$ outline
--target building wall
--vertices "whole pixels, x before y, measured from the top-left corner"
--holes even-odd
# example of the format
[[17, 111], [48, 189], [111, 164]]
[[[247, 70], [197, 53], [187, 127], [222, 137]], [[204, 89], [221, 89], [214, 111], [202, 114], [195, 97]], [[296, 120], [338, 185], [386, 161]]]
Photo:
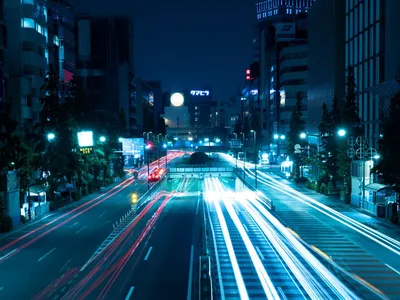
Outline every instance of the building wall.
[[103, 110], [111, 113], [118, 114], [121, 107], [119, 100], [118, 70], [119, 66], [118, 59], [118, 49], [117, 42], [113, 20], [107, 17], [96, 17], [80, 16], [77, 20], [77, 62], [76, 75], [78, 84], [81, 84], [86, 92], [87, 98], [93, 110]]
[[76, 53], [75, 30], [75, 18], [73, 6], [70, 0], [53, 0], [48, 2], [48, 32], [49, 30], [48, 47], [46, 50], [46, 57], [49, 68], [58, 75], [60, 81], [59, 90], [59, 94], [62, 101], [69, 90], [70, 83], [75, 73], [76, 63], [75, 51]]
[[309, 11], [308, 15], [309, 27], [309, 54], [308, 59], [309, 63], [308, 94], [308, 117], [307, 128], [309, 133], [317, 135], [322, 113], [321, 107], [325, 102], [330, 107], [335, 96], [341, 104], [343, 102], [345, 83], [345, 78], [343, 75], [345, 71], [345, 49], [344, 45], [345, 39], [345, 26], [344, 17], [345, 13], [344, 9], [345, 5], [345, 1], [328, 0], [323, 1], [317, 1]]
[[7, 91], [8, 83], [8, 75], [6, 63], [7, 62], [6, 58], [6, 54], [8, 45], [8, 39], [6, 23], [5, 17], [5, 13], [4, 0], [0, 0], [0, 114], [5, 107], [6, 102], [9, 103], [8, 90]]
[[164, 117], [166, 124], [168, 127], [168, 129], [175, 128], [189, 128], [190, 126], [190, 120], [189, 111], [187, 106], [183, 106], [177, 107], [170, 106], [165, 108], [165, 112]]
[[307, 106], [308, 104], [307, 98], [308, 86], [308, 45], [302, 45], [298, 46], [289, 46], [284, 48], [280, 53], [280, 62], [279, 66], [280, 78], [280, 88], [279, 93], [280, 97], [279, 106], [279, 131], [285, 135], [289, 130], [289, 126], [292, 112], [296, 105], [298, 91], [301, 93], [303, 102], [303, 109], [302, 111], [304, 120], [307, 124], [308, 116]]
[[7, 17], [7, 35], [13, 37], [8, 42], [9, 50], [7, 54], [7, 72], [9, 76], [8, 88], [13, 114], [16, 120], [22, 124], [38, 122], [42, 106], [39, 101], [41, 94], [40, 88], [43, 84], [47, 67], [46, 52], [48, 38], [47, 19], [47, 10], [46, 3], [42, 4], [34, 0], [25, 0], [21, 1], [5, 0], [5, 10]]
[[346, 0], [345, 14], [346, 30], [345, 28], [346, 50], [346, 58], [345, 63], [346, 69], [350, 66], [354, 66], [355, 77], [358, 93], [358, 103], [359, 113], [364, 129], [364, 133], [370, 143], [370, 147], [377, 147], [378, 142], [381, 131], [382, 111], [379, 104], [379, 100], [375, 98], [373, 94], [369, 92], [370, 88], [395, 78], [399, 76], [400, 64], [400, 59], [398, 54], [400, 50], [400, 42], [398, 38], [398, 29], [400, 25], [400, 20], [398, 16], [398, 12], [400, 8], [400, 1], [394, 0], [381, 0], [359, 1], [357, 2]]

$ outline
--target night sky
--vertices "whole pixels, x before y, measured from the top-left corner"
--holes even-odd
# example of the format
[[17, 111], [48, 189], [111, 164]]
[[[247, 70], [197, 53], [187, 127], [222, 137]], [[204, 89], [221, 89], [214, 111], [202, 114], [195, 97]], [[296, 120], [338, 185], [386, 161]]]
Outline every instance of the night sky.
[[162, 80], [162, 89], [167, 90], [178, 90], [182, 88], [202, 88], [206, 85], [210, 85], [213, 90], [213, 98], [224, 100], [235, 94], [244, 86], [244, 70], [251, 63], [253, 28], [255, 21], [255, 8], [252, 0], [171, 0], [167, 1], [159, 0], [73, 0], [76, 5], [76, 12], [89, 12], [93, 15], [104, 14], [129, 14], [133, 17], [135, 29], [135, 65], [136, 73], [145, 80]]

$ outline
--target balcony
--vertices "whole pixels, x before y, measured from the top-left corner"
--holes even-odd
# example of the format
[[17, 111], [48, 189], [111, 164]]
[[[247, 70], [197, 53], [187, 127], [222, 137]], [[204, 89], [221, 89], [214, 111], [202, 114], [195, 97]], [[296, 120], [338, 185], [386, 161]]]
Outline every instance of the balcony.
[[46, 67], [46, 60], [44, 56], [40, 56], [40, 55], [34, 52], [30, 51], [22, 51], [22, 63], [25, 65], [34, 66], [40, 68], [44, 70]]
[[45, 46], [46, 44], [46, 37], [41, 34], [34, 29], [32, 28], [22, 28], [20, 29], [21, 33], [21, 41], [25, 41], [34, 43], [38, 45]]

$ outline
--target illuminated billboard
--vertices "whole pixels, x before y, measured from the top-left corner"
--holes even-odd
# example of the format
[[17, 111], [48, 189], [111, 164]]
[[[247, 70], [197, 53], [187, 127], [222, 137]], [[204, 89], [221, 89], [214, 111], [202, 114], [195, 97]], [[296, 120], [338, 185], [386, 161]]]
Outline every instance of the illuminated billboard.
[[208, 90], [193, 90], [189, 93], [193, 96], [208, 96], [210, 95], [210, 91]]
[[145, 143], [144, 142], [144, 138], [123, 138], [122, 141], [122, 147], [123, 155], [126, 156], [134, 156], [134, 158], [139, 158], [144, 155], [144, 147]]
[[82, 132], [78, 132], [77, 137], [78, 135], [78, 141], [79, 147], [93, 147], [93, 132], [91, 131], [84, 131]]
[[171, 95], [170, 100], [172, 106], [178, 107], [183, 105], [184, 101], [184, 96], [180, 93], [175, 93]]

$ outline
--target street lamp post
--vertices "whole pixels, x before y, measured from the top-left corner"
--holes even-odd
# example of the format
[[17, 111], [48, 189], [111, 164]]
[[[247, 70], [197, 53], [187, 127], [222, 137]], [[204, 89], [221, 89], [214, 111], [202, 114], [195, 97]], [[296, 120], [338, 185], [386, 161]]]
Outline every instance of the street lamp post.
[[168, 165], [168, 160], [167, 159], [168, 155], [168, 151], [167, 144], [164, 144], [163, 147], [164, 148], [166, 149], [165, 163], [165, 167], [167, 171]]
[[255, 173], [255, 187], [257, 190], [257, 170], [258, 156], [257, 147], [256, 136], [256, 132], [255, 130], [251, 130], [251, 131], [253, 134], [254, 147], [255, 155], [255, 162], [254, 166], [256, 167], [254, 167]]
[[150, 153], [151, 145], [149, 144], [147, 144], [145, 148], [146, 148], [147, 152], [147, 181], [148, 191], [150, 188], [149, 178], [150, 174], [150, 167], [149, 169], [150, 163]]

